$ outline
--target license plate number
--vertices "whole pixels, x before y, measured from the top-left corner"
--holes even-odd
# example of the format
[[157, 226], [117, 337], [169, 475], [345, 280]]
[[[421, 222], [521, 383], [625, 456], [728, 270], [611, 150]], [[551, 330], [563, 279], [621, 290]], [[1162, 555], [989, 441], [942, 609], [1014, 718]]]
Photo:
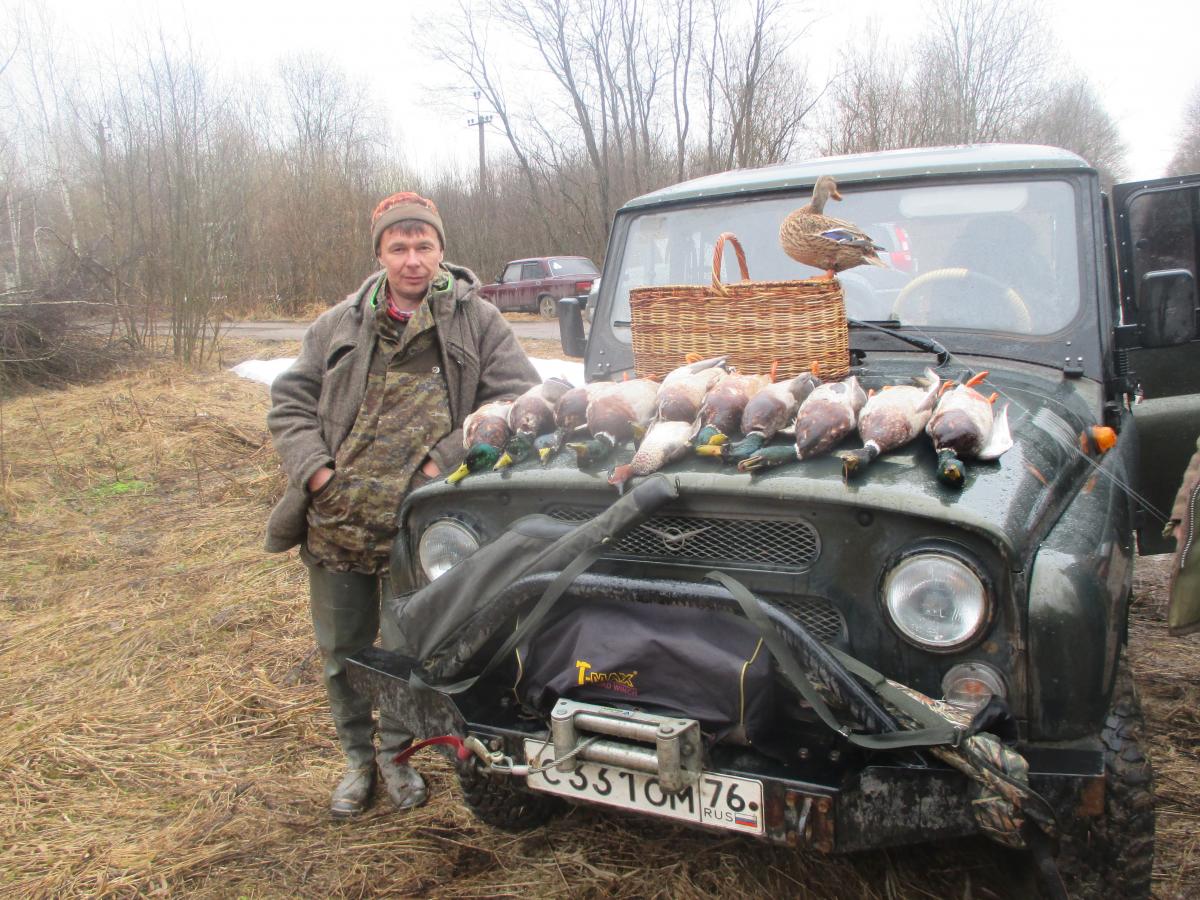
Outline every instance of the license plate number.
[[[764, 834], [762, 782], [708, 772], [702, 773], [697, 783], [674, 795], [665, 793], [656, 776], [589, 762], [578, 762], [573, 772], [562, 772], [555, 769], [528, 775], [528, 786], [532, 789], [594, 803], [756, 835]], [[554, 759], [553, 746], [534, 740], [525, 740], [526, 758], [531, 766], [545, 765]]]

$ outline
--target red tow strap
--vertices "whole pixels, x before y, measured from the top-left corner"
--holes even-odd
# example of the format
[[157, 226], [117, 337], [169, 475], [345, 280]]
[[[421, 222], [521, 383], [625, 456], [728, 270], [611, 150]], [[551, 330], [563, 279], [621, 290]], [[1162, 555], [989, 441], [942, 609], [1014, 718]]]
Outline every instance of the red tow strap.
[[405, 765], [411, 756], [420, 750], [428, 746], [439, 745], [451, 746], [455, 748], [455, 754], [460, 761], [465, 761], [473, 755], [471, 750], [466, 747], [463, 740], [455, 735], [444, 735], [415, 742], [407, 748], [397, 753], [394, 759], [397, 765]]

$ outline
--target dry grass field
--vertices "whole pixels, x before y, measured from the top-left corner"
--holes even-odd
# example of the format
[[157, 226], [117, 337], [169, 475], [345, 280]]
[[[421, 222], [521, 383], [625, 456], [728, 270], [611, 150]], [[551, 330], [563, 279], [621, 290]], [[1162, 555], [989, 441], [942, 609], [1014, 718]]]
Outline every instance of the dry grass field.
[[[361, 896], [661, 898], [727, 896], [908, 898], [1021, 896], [1013, 858], [981, 841], [844, 858], [794, 852], [581, 809], [536, 832], [513, 836], [479, 825], [460, 807], [450, 770], [430, 751], [417, 758], [431, 780], [432, 798], [427, 807], [401, 815], [382, 801], [363, 820], [334, 825], [324, 812], [339, 767], [310, 638], [303, 568], [295, 555], [269, 555], [260, 550], [267, 512], [283, 485], [265, 427], [267, 390], [215, 367], [199, 373], [153, 362], [90, 385], [10, 396], [0, 401], [0, 894], [6, 897], [194, 896], [227, 898]], [[1164, 898], [1200, 894], [1200, 866], [1195, 826], [1200, 813], [1200, 662], [1197, 639], [1169, 639], [1164, 631], [1161, 560], [1140, 566], [1132, 661], [1147, 704], [1150, 750], [1157, 768], [1160, 800], [1156, 893]], [[251, 356], [292, 355], [294, 345], [226, 346], [223, 364]]]

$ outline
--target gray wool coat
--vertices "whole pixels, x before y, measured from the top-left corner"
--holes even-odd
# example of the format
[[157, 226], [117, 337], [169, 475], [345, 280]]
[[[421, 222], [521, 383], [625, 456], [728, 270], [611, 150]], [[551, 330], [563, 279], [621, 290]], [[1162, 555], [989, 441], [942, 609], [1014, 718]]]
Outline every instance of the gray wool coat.
[[[384, 273], [376, 272], [359, 289], [315, 320], [303, 337], [300, 354], [293, 365], [277, 377], [271, 387], [272, 406], [266, 420], [288, 481], [285, 493], [268, 518], [266, 550], [282, 553], [305, 539], [309, 478], [323, 466], [331, 465], [342, 442], [350, 433], [365, 395], [370, 360], [375, 341], [374, 310], [370, 304], [371, 292]], [[435, 445], [430, 455], [444, 473], [456, 468], [464, 457], [462, 426], [464, 418], [485, 402], [516, 397], [540, 379], [499, 310], [478, 295], [479, 280], [469, 269], [446, 263], [442, 266], [454, 276], [454, 291], [433, 295], [433, 310], [454, 430]]]

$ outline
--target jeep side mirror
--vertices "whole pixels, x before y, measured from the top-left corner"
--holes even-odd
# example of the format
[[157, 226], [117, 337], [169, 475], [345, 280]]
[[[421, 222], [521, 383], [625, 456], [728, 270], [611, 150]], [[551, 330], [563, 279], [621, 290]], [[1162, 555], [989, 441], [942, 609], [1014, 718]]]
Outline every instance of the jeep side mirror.
[[584, 357], [587, 343], [585, 335], [579, 298], [570, 297], [558, 300], [557, 307], [557, 314], [560, 331], [560, 338], [564, 354], [569, 357], [580, 358]]
[[1138, 323], [1140, 327], [1140, 342], [1143, 347], [1164, 347], [1187, 343], [1196, 337], [1197, 321], [1196, 311], [1197, 299], [1197, 286], [1192, 273], [1186, 269], [1171, 269], [1147, 272], [1143, 275], [1138, 292]]

